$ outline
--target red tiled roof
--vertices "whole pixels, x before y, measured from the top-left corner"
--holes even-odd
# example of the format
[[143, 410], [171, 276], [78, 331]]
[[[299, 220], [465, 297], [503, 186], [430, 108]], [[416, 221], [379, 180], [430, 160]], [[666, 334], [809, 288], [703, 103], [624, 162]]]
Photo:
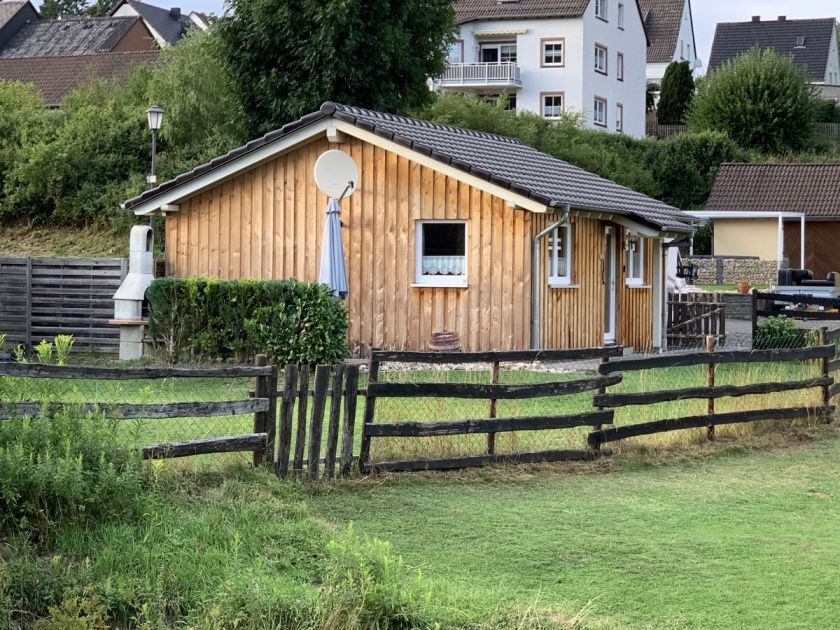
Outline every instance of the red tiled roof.
[[645, 24], [645, 28], [650, 42], [647, 52], [647, 63], [670, 63], [674, 59], [684, 8], [684, 0], [639, 0], [639, 4]]
[[576, 17], [582, 15], [586, 10], [591, 0], [520, 0], [516, 2], [499, 2], [495, 0], [458, 0], [455, 4], [456, 20], [457, 24], [485, 19], [547, 18], [552, 17]]
[[729, 163], [721, 165], [705, 209], [711, 211], [801, 212], [810, 217], [831, 218], [840, 218], [840, 163], [755, 164]]
[[137, 51], [41, 58], [22, 58], [0, 59], [0, 81], [18, 81], [26, 83], [34, 83], [41, 93], [46, 106], [58, 106], [65, 96], [93, 75], [107, 80], [125, 77], [131, 69], [139, 65], [156, 63], [159, 58], [159, 51]]

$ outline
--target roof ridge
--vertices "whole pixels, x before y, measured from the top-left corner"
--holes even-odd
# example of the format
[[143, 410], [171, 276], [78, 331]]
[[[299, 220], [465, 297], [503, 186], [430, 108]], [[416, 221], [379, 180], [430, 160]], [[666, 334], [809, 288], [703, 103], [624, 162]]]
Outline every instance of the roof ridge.
[[399, 122], [423, 128], [449, 132], [470, 137], [497, 141], [517, 145], [522, 145], [521, 141], [512, 137], [464, 128], [421, 119], [403, 115], [394, 114], [353, 106], [345, 105], [337, 102], [327, 101], [321, 107], [321, 111], [327, 114], [337, 111], [357, 115], [361, 115], [386, 121]]

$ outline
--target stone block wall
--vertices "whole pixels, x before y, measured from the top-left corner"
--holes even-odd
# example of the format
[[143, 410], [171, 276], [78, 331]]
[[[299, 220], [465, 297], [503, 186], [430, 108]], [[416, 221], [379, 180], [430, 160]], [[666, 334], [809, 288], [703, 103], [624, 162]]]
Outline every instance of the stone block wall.
[[698, 266], [699, 275], [696, 284], [736, 284], [742, 281], [746, 281], [753, 285], [770, 285], [775, 284], [777, 277], [777, 262], [762, 260], [756, 257], [693, 256], [683, 258]]

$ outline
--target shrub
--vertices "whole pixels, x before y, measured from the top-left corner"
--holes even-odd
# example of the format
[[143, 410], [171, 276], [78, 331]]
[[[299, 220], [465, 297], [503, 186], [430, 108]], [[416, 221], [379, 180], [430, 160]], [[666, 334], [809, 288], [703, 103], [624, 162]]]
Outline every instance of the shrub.
[[346, 352], [347, 321], [343, 304], [331, 296], [323, 285], [303, 283], [294, 280], [276, 281], [243, 280], [225, 281], [196, 278], [161, 278], [154, 281], [146, 293], [149, 306], [149, 331], [156, 344], [165, 351], [171, 361], [200, 357], [224, 359], [234, 357], [241, 361], [258, 350], [266, 352], [276, 360], [283, 361], [288, 357], [307, 363], [311, 361], [322, 362], [341, 359]]
[[72, 408], [65, 408], [46, 417], [17, 419], [0, 423], [0, 531], [32, 528], [45, 532], [59, 521], [70, 519], [81, 521], [112, 515], [132, 514], [143, 485], [142, 459], [134, 448], [118, 443], [116, 422]]
[[689, 116], [689, 124], [700, 130], [721, 131], [727, 133], [743, 147], [771, 153], [782, 153], [799, 150], [805, 147], [813, 131], [813, 92], [802, 73], [790, 57], [782, 57], [773, 52], [755, 49], [728, 62], [700, 82]]
[[797, 328], [794, 320], [785, 315], [771, 316], [757, 327], [754, 342], [754, 349], [772, 349], [799, 348], [817, 344], [817, 335], [816, 331]]

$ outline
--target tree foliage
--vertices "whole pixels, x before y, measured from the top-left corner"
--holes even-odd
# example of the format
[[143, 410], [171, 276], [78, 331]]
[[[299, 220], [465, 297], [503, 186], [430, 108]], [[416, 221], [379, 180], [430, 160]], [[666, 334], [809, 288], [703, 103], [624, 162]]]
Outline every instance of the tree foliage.
[[782, 57], [773, 52], [755, 49], [727, 63], [700, 82], [689, 117], [689, 124], [698, 129], [725, 132], [742, 146], [770, 153], [782, 153], [799, 150], [806, 146], [813, 132], [814, 92], [791, 57]]
[[432, 96], [427, 84], [428, 77], [438, 75], [444, 70], [446, 45], [454, 38], [454, 15], [450, 0], [368, 0], [362, 3], [343, 0], [230, 0], [230, 14], [217, 25], [226, 44], [226, 57], [241, 94], [253, 132], [265, 132], [317, 109], [326, 99], [396, 113], [428, 103]]
[[66, 15], [81, 15], [85, 14], [87, 7], [87, 0], [44, 0], [40, 8], [40, 12], [43, 19], [54, 19]]
[[657, 110], [657, 116], [659, 124], [684, 124], [687, 113], [690, 107], [694, 95], [695, 85], [690, 66], [688, 61], [669, 63], [663, 78], [659, 103]]

